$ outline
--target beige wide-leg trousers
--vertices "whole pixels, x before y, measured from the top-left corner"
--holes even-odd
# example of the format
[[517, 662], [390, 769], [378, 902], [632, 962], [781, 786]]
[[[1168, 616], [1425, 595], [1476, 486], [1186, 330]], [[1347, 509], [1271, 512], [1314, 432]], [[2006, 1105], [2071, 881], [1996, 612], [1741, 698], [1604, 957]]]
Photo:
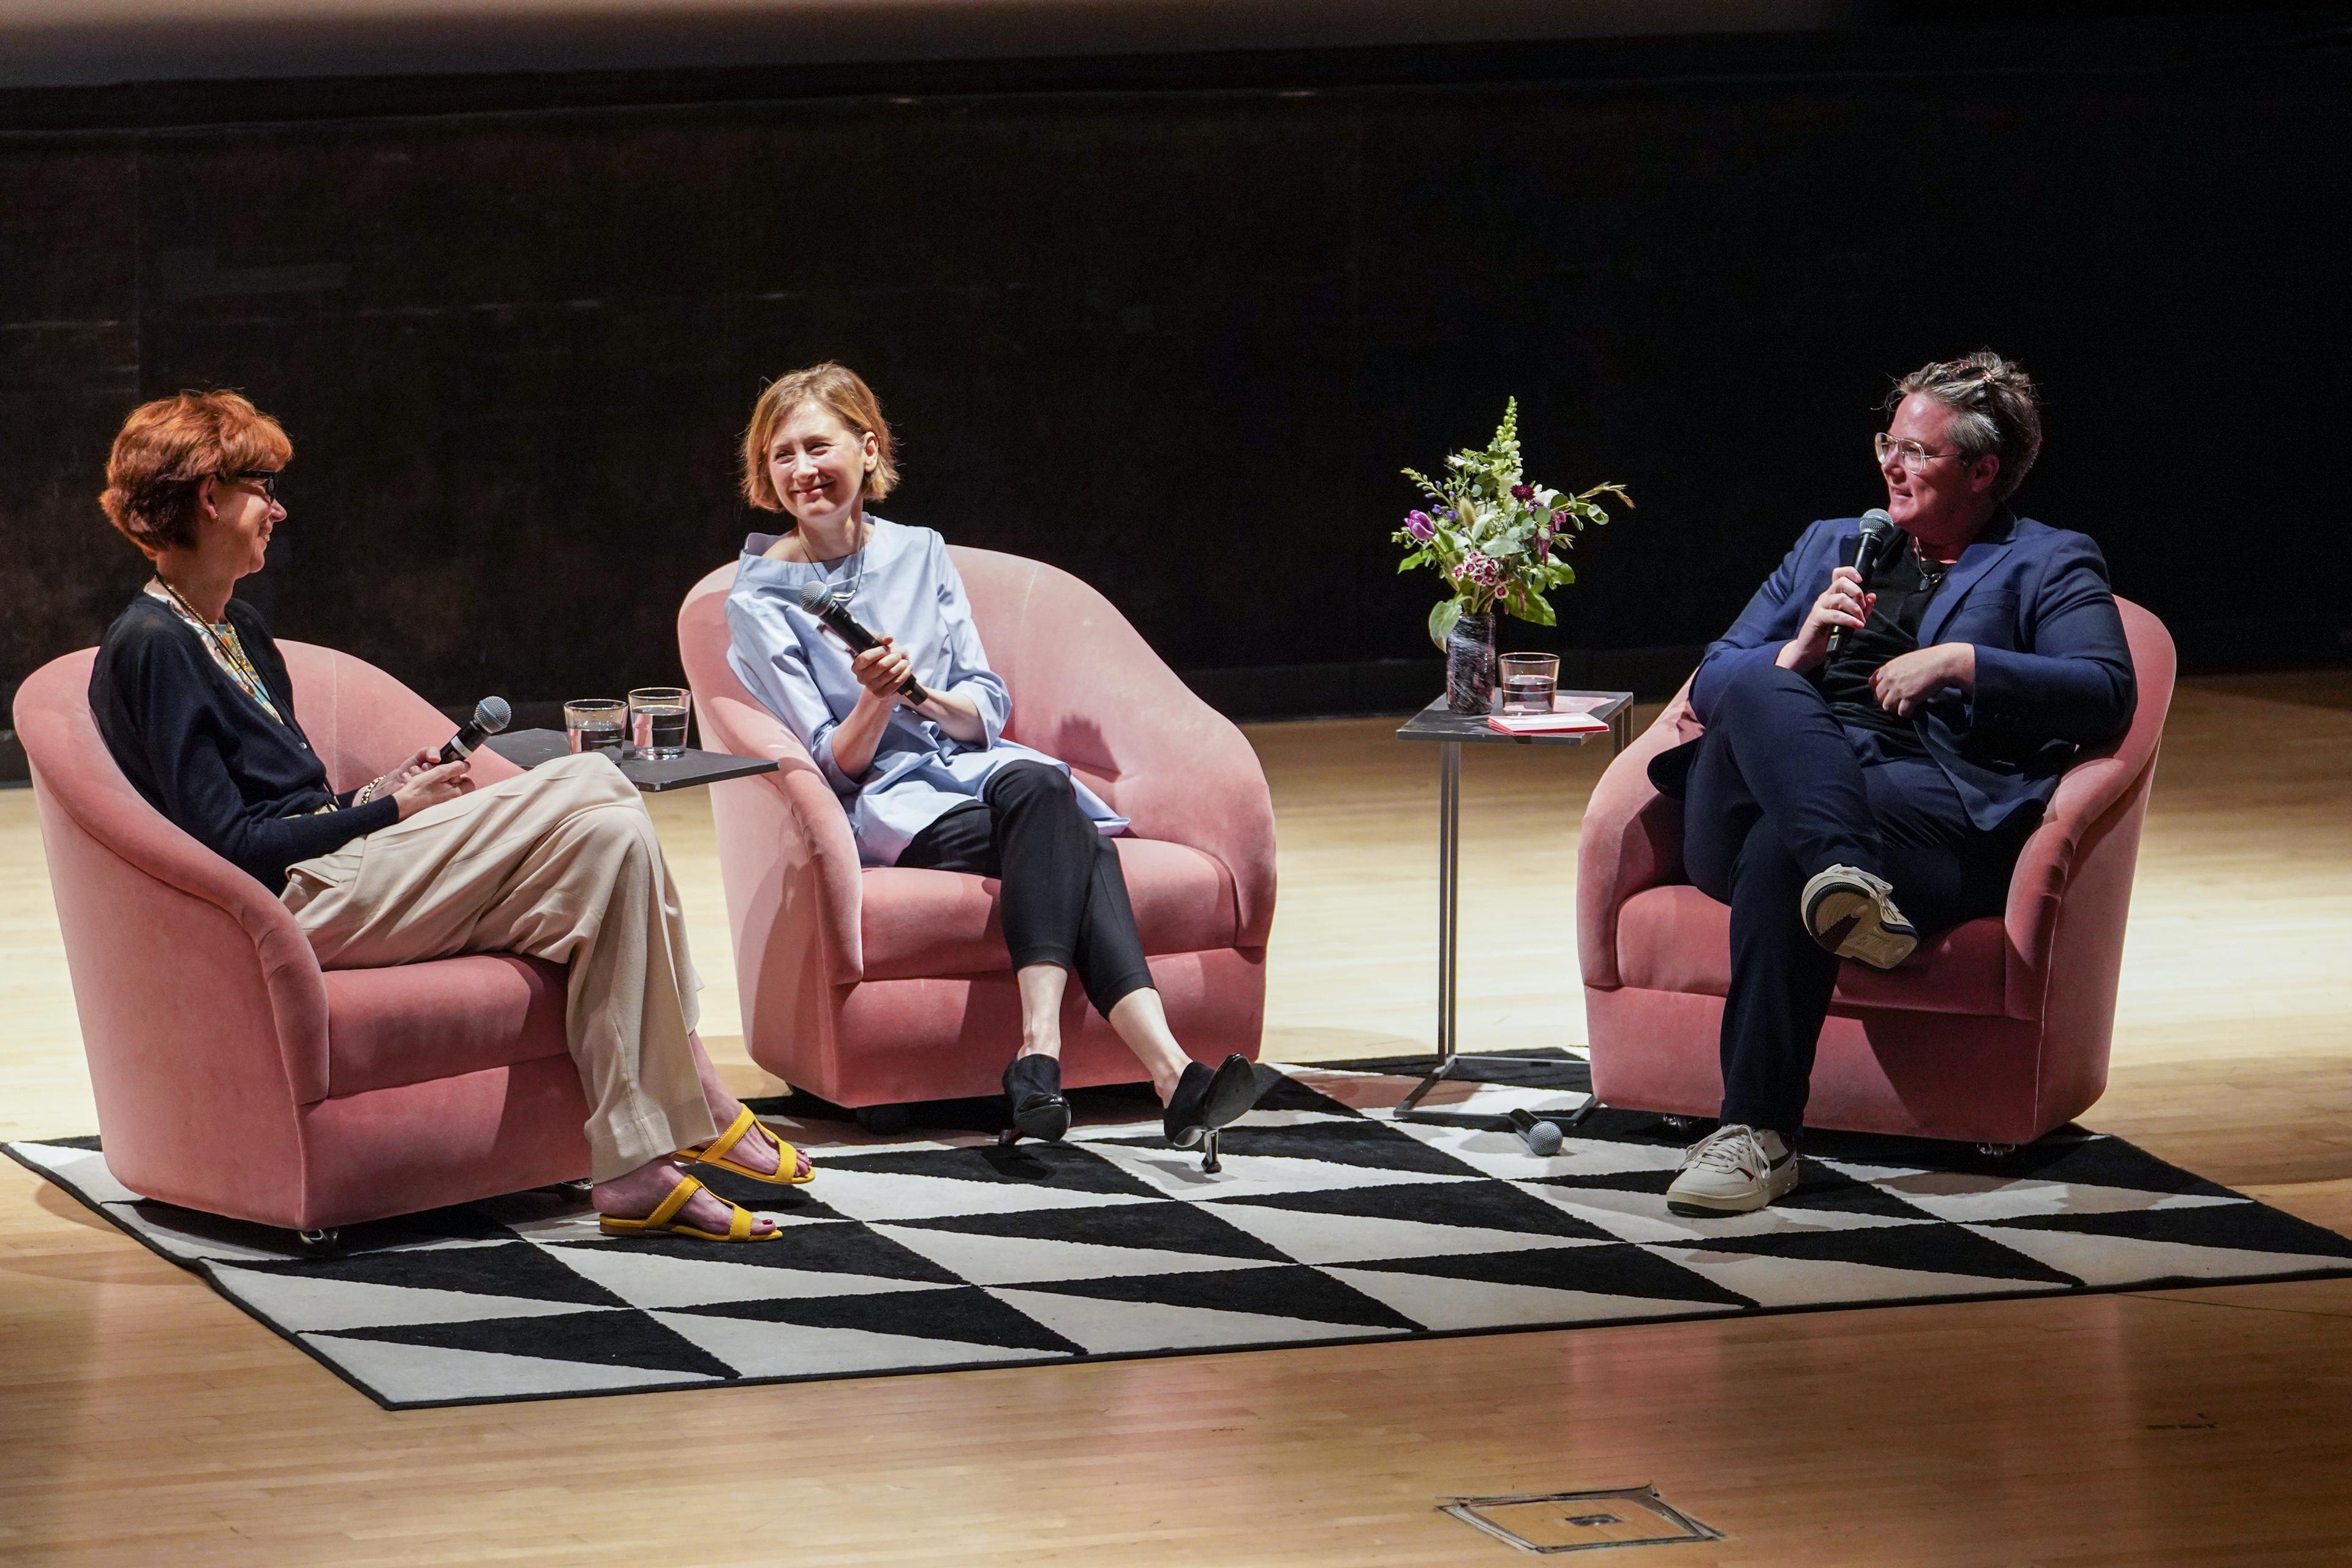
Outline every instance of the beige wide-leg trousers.
[[571, 755], [430, 808], [292, 868], [283, 898], [326, 969], [375, 967], [473, 952], [511, 952], [569, 965], [566, 1035], [592, 1111], [585, 1126], [594, 1181], [610, 1180], [717, 1133], [688, 1037], [697, 1022], [699, 981], [692, 968], [678, 898], [641, 795], [603, 755]]

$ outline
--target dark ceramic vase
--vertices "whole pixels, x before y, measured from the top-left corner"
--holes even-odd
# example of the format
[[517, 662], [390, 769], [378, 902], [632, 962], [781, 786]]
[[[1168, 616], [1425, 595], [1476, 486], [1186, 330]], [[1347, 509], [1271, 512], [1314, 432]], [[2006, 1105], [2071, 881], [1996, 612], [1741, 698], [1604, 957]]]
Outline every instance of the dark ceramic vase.
[[1495, 616], [1465, 614], [1457, 619], [1446, 637], [1446, 689], [1449, 711], [1458, 714], [1483, 714], [1489, 711], [1497, 677]]

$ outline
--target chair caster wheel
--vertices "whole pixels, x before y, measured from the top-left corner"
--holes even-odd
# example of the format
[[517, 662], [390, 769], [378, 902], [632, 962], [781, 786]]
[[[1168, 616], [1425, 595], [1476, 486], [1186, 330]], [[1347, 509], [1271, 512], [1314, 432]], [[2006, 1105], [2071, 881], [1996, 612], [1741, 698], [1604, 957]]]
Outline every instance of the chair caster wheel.
[[856, 1123], [862, 1131], [876, 1136], [894, 1136], [908, 1130], [915, 1123], [911, 1108], [902, 1104], [882, 1104], [857, 1108], [853, 1112]]
[[341, 1237], [339, 1228], [303, 1230], [297, 1233], [296, 1238], [298, 1249], [306, 1256], [320, 1258], [331, 1256], [341, 1250]]
[[2008, 1143], [1980, 1142], [1976, 1145], [1977, 1153], [1986, 1157], [1996, 1159], [2003, 1158], [2014, 1152], [2018, 1145]]

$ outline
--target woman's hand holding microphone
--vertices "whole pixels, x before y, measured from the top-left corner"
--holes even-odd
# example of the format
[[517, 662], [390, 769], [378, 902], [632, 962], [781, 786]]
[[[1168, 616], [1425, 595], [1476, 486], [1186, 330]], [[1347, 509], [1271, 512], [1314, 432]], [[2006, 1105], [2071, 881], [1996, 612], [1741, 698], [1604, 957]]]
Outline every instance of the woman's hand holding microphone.
[[[937, 724], [952, 739], [967, 744], [982, 743], [986, 736], [979, 711], [967, 698], [926, 686], [926, 700], [919, 704], [906, 699], [901, 689], [914, 673], [909, 657], [897, 647], [893, 637], [883, 634], [875, 647], [854, 656], [850, 669], [861, 687], [858, 708], [848, 722], [856, 722], [861, 713], [886, 722], [892, 709], [901, 704]], [[836, 761], [840, 759], [842, 742], [836, 734]], [[867, 740], [862, 729], [856, 739]]]
[[399, 819], [404, 820], [417, 812], [458, 797], [471, 787], [467, 760], [442, 764], [437, 750], [428, 747], [420, 749], [361, 792], [362, 801], [389, 797], [397, 804]]
[[1841, 628], [1853, 630], [1863, 627], [1877, 595], [1864, 590], [1860, 574], [1852, 566], [1838, 566], [1833, 570], [1830, 583], [1812, 605], [1796, 636], [1781, 647], [1774, 662], [1801, 674], [1810, 674], [1826, 661], [1832, 633]]
[[882, 635], [876, 646], [852, 658], [851, 671], [863, 689], [862, 701], [875, 702], [887, 709], [901, 700], [901, 689], [913, 674], [910, 658], [897, 648], [892, 636]]
[[[1925, 647], [1890, 658], [1870, 675], [1871, 690], [1884, 710], [1900, 717], [1913, 717], [1940, 694], [1972, 690], [1975, 674], [1975, 647], [1969, 643], [1946, 643]], [[1855, 568], [1842, 566], [1833, 569], [1831, 584], [1815, 601], [1796, 637], [1784, 645], [1775, 658], [1778, 665], [1809, 676], [1826, 661], [1832, 633], [1839, 629], [1856, 630], [1864, 626], [1877, 597], [1865, 590]]]

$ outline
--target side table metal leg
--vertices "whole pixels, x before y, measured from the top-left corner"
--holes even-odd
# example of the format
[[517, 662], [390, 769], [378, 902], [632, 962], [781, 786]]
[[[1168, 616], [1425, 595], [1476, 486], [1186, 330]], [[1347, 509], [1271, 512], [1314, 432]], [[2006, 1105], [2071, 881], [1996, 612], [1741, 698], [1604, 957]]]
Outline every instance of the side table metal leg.
[[1456, 1020], [1458, 937], [1459, 853], [1458, 837], [1461, 749], [1459, 742], [1446, 742], [1440, 744], [1440, 988], [1437, 1037], [1440, 1063], [1450, 1063], [1457, 1052]]
[[1439, 862], [1439, 971], [1436, 1065], [1395, 1109], [1398, 1116], [1408, 1114], [1451, 1071], [1457, 1053], [1456, 1019], [1458, 932], [1460, 743], [1454, 742], [1440, 742]]

